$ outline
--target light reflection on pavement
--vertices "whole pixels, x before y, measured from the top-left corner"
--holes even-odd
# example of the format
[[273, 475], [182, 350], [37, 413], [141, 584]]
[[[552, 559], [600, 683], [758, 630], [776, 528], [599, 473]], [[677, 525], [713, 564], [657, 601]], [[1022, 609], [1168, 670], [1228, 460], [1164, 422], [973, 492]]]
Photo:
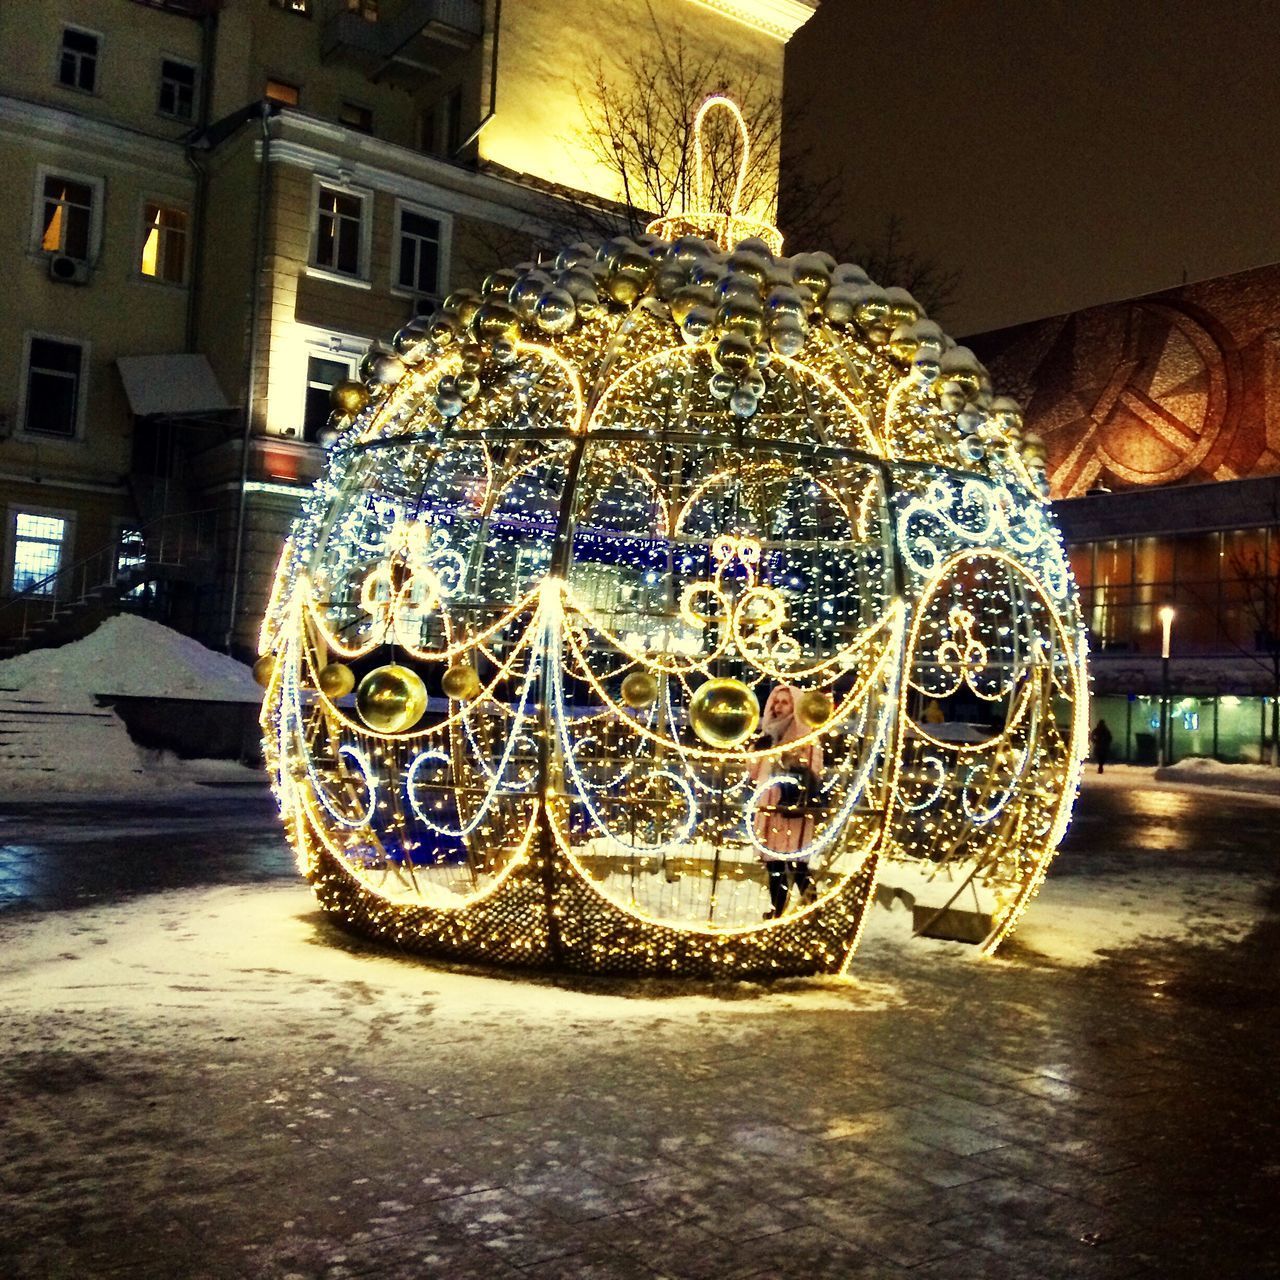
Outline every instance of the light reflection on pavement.
[[[265, 788], [208, 788], [207, 794], [58, 802], [0, 801], [0, 910], [60, 910], [147, 893], [219, 884], [251, 883], [292, 878], [296, 871], [270, 795]], [[1165, 854], [1161, 866], [1205, 868], [1206, 862], [1223, 875], [1256, 870], [1259, 858], [1273, 856], [1280, 841], [1280, 804], [1267, 797], [1185, 786], [1131, 785], [1108, 774], [1101, 783], [1088, 776], [1052, 877], [1103, 877], [1150, 864], [1144, 854]]]

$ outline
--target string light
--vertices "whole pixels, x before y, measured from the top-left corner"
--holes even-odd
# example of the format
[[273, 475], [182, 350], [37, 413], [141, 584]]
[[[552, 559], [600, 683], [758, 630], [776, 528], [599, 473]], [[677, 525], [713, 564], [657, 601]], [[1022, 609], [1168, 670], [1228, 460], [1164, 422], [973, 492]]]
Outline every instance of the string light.
[[[455, 293], [438, 316], [400, 331], [354, 415], [335, 412], [338, 440], [283, 549], [259, 643], [271, 660], [262, 715], [267, 756], [289, 838], [322, 903], [354, 927], [406, 948], [462, 958], [616, 972], [766, 977], [847, 969], [881, 864], [902, 859], [972, 877], [996, 902], [987, 952], [1009, 934], [1039, 887], [1068, 820], [1088, 725], [1084, 632], [1061, 541], [1048, 513], [1041, 460], [1020, 450], [1020, 421], [969, 354], [946, 339], [903, 291], [879, 289], [860, 268], [813, 253], [787, 257], [773, 228], [748, 227], [735, 209], [667, 218], [637, 239], [621, 237], [493, 274], [478, 293]], [[779, 685], [810, 696], [818, 723], [798, 722], [783, 740], [750, 737], [751, 720]], [[763, 858], [808, 867], [817, 893], [765, 920]], [[698, 692], [716, 680], [746, 739], [703, 723]], [[358, 691], [375, 670], [397, 705], [381, 729]], [[932, 723], [930, 706], [983, 720], [963, 733]], [[798, 817], [780, 797], [807, 788]], [[798, 762], [823, 762], [811, 788]], [[796, 838], [773, 849], [776, 822]]]

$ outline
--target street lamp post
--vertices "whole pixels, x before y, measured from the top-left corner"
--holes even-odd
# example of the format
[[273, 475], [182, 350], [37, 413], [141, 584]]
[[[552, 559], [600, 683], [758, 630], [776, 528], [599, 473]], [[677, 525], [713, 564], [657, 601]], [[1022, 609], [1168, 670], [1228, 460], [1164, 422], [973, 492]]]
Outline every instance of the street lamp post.
[[1161, 656], [1162, 660], [1161, 679], [1160, 729], [1159, 765], [1163, 767], [1169, 765], [1171, 728], [1169, 721], [1169, 677], [1171, 632], [1175, 611], [1172, 606], [1166, 605], [1159, 609], [1159, 616], [1163, 627]]

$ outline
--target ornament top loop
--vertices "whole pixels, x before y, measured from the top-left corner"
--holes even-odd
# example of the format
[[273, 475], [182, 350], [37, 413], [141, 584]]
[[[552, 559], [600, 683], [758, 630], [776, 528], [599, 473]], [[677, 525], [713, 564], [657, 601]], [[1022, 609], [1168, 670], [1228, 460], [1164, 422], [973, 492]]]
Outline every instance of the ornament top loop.
[[740, 109], [733, 100], [723, 95], [712, 95], [703, 101], [694, 117], [693, 124], [698, 210], [706, 210], [708, 206], [705, 190], [705, 171], [706, 161], [703, 145], [703, 124], [705, 118], [712, 108], [719, 106], [728, 111], [736, 124], [742, 140], [742, 154], [738, 169], [737, 178], [727, 211], [730, 219], [736, 218], [740, 210], [741, 196], [749, 164], [750, 150], [750, 136]]
[[[749, 131], [739, 106], [726, 95], [712, 95], [701, 103], [692, 121], [694, 152], [696, 208], [670, 213], [656, 219], [647, 226], [646, 231], [673, 241], [687, 234], [712, 240], [726, 253], [744, 239], [760, 239], [776, 257], [782, 253], [783, 238], [776, 226], [769, 222], [743, 214], [740, 209], [751, 154]], [[727, 210], [708, 209], [706, 162], [703, 134], [705, 118], [714, 107], [721, 107], [730, 113], [742, 139], [742, 151], [735, 182]]]

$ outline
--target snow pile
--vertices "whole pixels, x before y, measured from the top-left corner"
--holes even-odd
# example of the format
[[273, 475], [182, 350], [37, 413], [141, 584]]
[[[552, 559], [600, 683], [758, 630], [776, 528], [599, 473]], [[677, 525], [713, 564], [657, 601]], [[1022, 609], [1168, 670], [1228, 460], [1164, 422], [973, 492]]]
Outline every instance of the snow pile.
[[113, 695], [257, 703], [263, 694], [249, 667], [163, 625], [131, 614], [111, 617], [85, 639], [54, 649], [41, 649], [0, 662], [0, 689], [30, 691], [45, 699], [82, 702], [84, 695]]
[[1157, 770], [1154, 775], [1157, 781], [1193, 783], [1227, 788], [1280, 794], [1280, 769], [1264, 764], [1227, 764], [1205, 757], [1189, 757]]
[[261, 777], [253, 771], [219, 761], [176, 761], [171, 755], [139, 749], [114, 711], [98, 705], [98, 696], [142, 696], [207, 702], [258, 703], [262, 694], [247, 666], [157, 623], [127, 614], [111, 618], [86, 638], [56, 649], [37, 650], [0, 663], [0, 790], [27, 793], [110, 793], [192, 786], [205, 782], [251, 781]]

